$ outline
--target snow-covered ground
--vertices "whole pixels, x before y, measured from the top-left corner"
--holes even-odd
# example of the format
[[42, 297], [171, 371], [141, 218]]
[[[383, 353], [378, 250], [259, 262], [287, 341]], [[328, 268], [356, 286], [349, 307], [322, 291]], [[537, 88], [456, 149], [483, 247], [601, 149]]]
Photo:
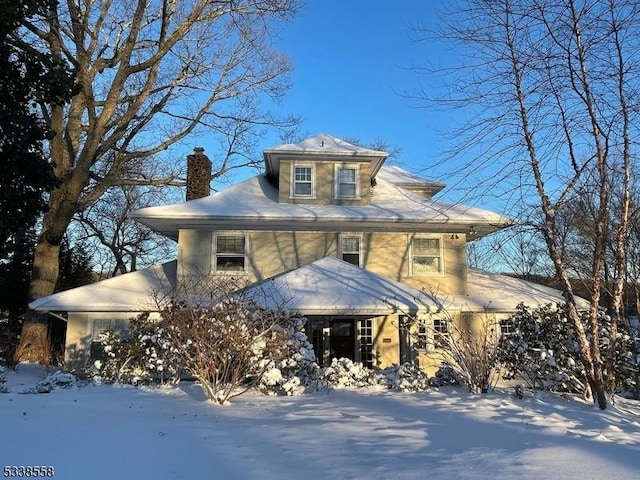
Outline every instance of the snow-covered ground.
[[10, 371], [6, 385], [10, 393], [0, 394], [0, 458], [3, 466], [54, 466], [57, 479], [339, 479], [624, 479], [640, 478], [640, 403], [618, 398], [616, 405], [603, 412], [590, 405], [543, 394], [518, 400], [505, 393], [470, 395], [462, 388], [449, 388], [414, 394], [375, 390], [345, 390], [294, 397], [267, 397], [249, 393], [235, 399], [223, 408], [207, 402], [196, 385], [186, 382], [176, 387], [138, 389], [112, 386], [92, 386], [57, 389], [47, 394], [20, 394], [35, 384], [41, 372], [30, 365], [20, 365], [17, 374]]

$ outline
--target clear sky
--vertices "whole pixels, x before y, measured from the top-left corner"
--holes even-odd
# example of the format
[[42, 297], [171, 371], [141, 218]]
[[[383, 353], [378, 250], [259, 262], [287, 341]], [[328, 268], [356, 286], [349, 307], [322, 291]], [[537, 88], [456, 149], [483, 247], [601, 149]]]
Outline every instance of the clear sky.
[[[434, 27], [438, 21], [438, 8], [444, 0], [404, 0], [393, 2], [378, 0], [306, 0], [298, 16], [291, 23], [283, 25], [274, 41], [275, 48], [289, 58], [294, 68], [290, 78], [292, 86], [276, 110], [283, 115], [302, 115], [303, 121], [299, 128], [304, 137], [325, 133], [341, 138], [357, 139], [365, 146], [381, 140], [402, 152], [390, 161], [424, 177], [447, 183], [451, 187], [455, 183], [450, 174], [455, 168], [445, 160], [447, 150], [453, 146], [444, 138], [453, 125], [452, 114], [435, 108], [426, 108], [408, 97], [422, 88], [434, 93], [439, 81], [417, 72], [412, 66], [429, 64], [437, 66], [452, 63], [443, 46], [428, 42], [417, 42], [412, 37], [412, 29], [415, 25]], [[255, 174], [255, 170], [243, 170], [213, 186], [221, 188]], [[445, 201], [459, 201], [466, 190], [463, 186], [462, 191], [444, 190], [438, 198]], [[260, 150], [283, 143], [276, 134], [263, 139]], [[463, 203], [481, 205], [477, 198], [463, 197]], [[215, 151], [203, 141], [206, 152]]]
[[432, 24], [436, 21], [435, 1], [413, 0], [394, 2], [375, 0], [308, 0], [299, 17], [282, 30], [275, 45], [293, 61], [292, 87], [282, 105], [283, 111], [302, 114], [304, 120], [300, 130], [311, 135], [326, 133], [339, 137], [357, 138], [366, 145], [380, 138], [403, 151], [396, 161], [406, 168], [416, 171], [428, 170], [445, 147], [439, 139], [438, 130], [446, 121], [444, 114], [419, 108], [405, 95], [416, 91], [420, 82], [426, 82], [409, 66], [429, 60], [437, 60], [438, 52], [428, 44], [415, 42], [411, 38], [411, 26], [417, 23]]

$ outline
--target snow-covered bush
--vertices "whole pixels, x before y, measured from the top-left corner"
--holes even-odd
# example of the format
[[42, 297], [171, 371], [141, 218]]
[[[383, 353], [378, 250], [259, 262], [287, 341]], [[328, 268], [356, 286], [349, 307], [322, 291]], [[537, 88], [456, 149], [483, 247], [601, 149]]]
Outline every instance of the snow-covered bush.
[[501, 339], [498, 352], [499, 360], [503, 368], [502, 372], [504, 379], [522, 378], [529, 388], [562, 391], [581, 392], [585, 390], [584, 375], [580, 362], [578, 348], [571, 323], [562, 310], [550, 305], [533, 308], [520, 304], [515, 313], [509, 320], [513, 326], [513, 332]]
[[343, 358], [338, 359], [334, 358], [329, 366], [325, 367], [322, 372], [322, 379], [325, 385], [329, 388], [362, 387], [377, 386], [381, 385], [388, 386], [387, 380], [385, 376], [382, 372], [369, 369], [360, 363], [356, 363], [349, 359]]
[[322, 387], [322, 373], [315, 356], [312, 346], [303, 330], [306, 319], [293, 317], [287, 328], [287, 336], [285, 344], [288, 355], [278, 360], [274, 361], [272, 366], [263, 373], [258, 384], [259, 389], [265, 394], [292, 395], [298, 395], [310, 391], [316, 391]]
[[[231, 398], [254, 386], [259, 385], [264, 375], [271, 372], [264, 382], [278, 384], [281, 380], [273, 369], [279, 365], [286, 366], [288, 360], [290, 369], [295, 369], [298, 361], [305, 357], [299, 344], [307, 341], [299, 336], [301, 319], [282, 310], [264, 310], [254, 305], [249, 305], [237, 298], [231, 296], [207, 308], [197, 308], [184, 303], [175, 304], [161, 312], [161, 323], [167, 334], [171, 347], [175, 351], [186, 371], [198, 380], [208, 398], [222, 405]], [[286, 378], [284, 374], [280, 371], [280, 377]]]
[[381, 374], [386, 378], [388, 387], [394, 389], [411, 392], [426, 391], [430, 389], [430, 377], [418, 366], [411, 363], [406, 363], [398, 366], [393, 366], [383, 370]]
[[49, 374], [43, 379], [37, 382], [36, 385], [23, 393], [49, 393], [56, 388], [71, 388], [77, 385], [77, 380], [74, 374], [57, 371], [56, 372]]
[[[549, 305], [532, 309], [521, 304], [512, 318], [514, 333], [502, 339], [499, 350], [499, 356], [504, 369], [503, 373], [506, 379], [522, 377], [529, 388], [578, 393], [587, 392], [584, 369], [580, 361], [579, 349], [571, 322], [567, 318], [562, 308]], [[619, 326], [615, 340], [611, 338], [611, 318], [602, 312], [599, 317], [600, 331], [600, 348], [603, 361], [612, 358], [616, 392], [637, 392], [638, 364], [636, 343], [638, 337], [623, 325]]]
[[437, 387], [452, 385], [456, 386], [463, 384], [462, 380], [456, 372], [455, 370], [449, 363], [443, 362], [435, 373], [434, 377], [430, 378], [429, 382], [430, 386]]
[[144, 314], [130, 321], [129, 328], [129, 335], [123, 337], [113, 331], [107, 331], [100, 338], [103, 354], [102, 358], [95, 361], [89, 370], [93, 375], [99, 377], [101, 381], [108, 383], [118, 382], [132, 384], [147, 383], [151, 381], [169, 379], [174, 381], [178, 379], [182, 370], [180, 358], [172, 347], [163, 324], [149, 319], [148, 315]]

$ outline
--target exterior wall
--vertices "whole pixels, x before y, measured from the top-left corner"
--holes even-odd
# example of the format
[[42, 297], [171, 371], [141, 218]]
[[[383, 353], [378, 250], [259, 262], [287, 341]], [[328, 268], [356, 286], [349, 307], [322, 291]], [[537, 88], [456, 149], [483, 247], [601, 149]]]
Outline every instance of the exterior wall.
[[65, 347], [65, 368], [69, 370], [82, 368], [87, 364], [89, 357], [91, 342], [91, 332], [88, 314], [76, 313], [68, 313]]
[[[279, 180], [279, 203], [286, 203], [324, 205], [332, 204], [351, 205], [365, 205], [370, 203], [371, 193], [371, 166], [369, 162], [333, 161], [306, 160], [302, 157], [298, 160], [280, 161]], [[359, 170], [359, 199], [335, 199], [335, 186], [336, 165], [358, 165]], [[311, 198], [298, 197], [294, 198], [292, 194], [291, 181], [292, 170], [294, 165], [305, 166], [312, 166], [314, 173], [314, 189], [315, 195]]]
[[[81, 369], [88, 365], [90, 360], [93, 337], [93, 325], [95, 320], [122, 320], [126, 321], [136, 317], [143, 312], [93, 312], [89, 313], [68, 313], [65, 348], [65, 369], [70, 370]], [[151, 312], [150, 319], [158, 318], [158, 313]]]
[[[246, 235], [248, 242], [247, 270], [242, 277], [249, 283], [263, 280], [273, 276], [308, 264], [327, 256], [338, 257], [340, 232], [268, 232], [264, 231], [242, 232], [214, 232], [187, 230], [181, 230], [179, 234], [178, 275], [182, 286], [188, 286], [190, 281], [212, 274], [213, 236], [218, 233]], [[458, 239], [451, 239], [449, 235], [436, 235], [443, 242], [444, 256], [444, 273], [425, 276], [411, 276], [411, 255], [410, 249], [412, 234], [398, 233], [363, 233], [361, 237], [361, 266], [366, 269], [419, 289], [442, 296], [466, 294], [466, 252], [464, 235], [460, 235]], [[358, 234], [358, 232], [344, 232], [350, 234]]]
[[374, 331], [374, 352], [375, 366], [383, 369], [400, 363], [400, 340], [398, 320], [398, 315], [394, 314], [380, 317], [376, 317]]

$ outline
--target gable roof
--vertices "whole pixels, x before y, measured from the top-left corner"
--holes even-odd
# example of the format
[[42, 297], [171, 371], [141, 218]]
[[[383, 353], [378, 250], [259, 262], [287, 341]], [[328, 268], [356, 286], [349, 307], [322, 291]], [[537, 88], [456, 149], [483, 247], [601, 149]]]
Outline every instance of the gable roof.
[[422, 291], [407, 285], [332, 257], [325, 257], [302, 267], [276, 276], [248, 288], [244, 292], [245, 298], [252, 300], [264, 308], [276, 308], [281, 307], [305, 315], [376, 315], [398, 313], [439, 312], [442, 307], [438, 299]]
[[75, 288], [37, 299], [29, 303], [29, 308], [38, 311], [98, 312], [133, 312], [149, 310], [155, 308], [151, 297], [156, 293], [163, 296], [169, 295], [175, 288], [177, 261], [172, 261], [167, 263], [153, 266], [143, 270], [128, 273], [87, 285]]
[[268, 175], [278, 176], [280, 159], [299, 157], [304, 154], [304, 161], [312, 161], [339, 157], [346, 158], [350, 161], [360, 160], [372, 163], [372, 178], [376, 174], [384, 161], [389, 156], [387, 152], [375, 150], [357, 146], [327, 134], [322, 133], [297, 143], [285, 144], [264, 150], [263, 155]]
[[144, 208], [131, 213], [131, 216], [166, 236], [176, 239], [180, 228], [210, 230], [214, 229], [316, 231], [329, 231], [353, 229], [361, 231], [430, 232], [464, 233], [475, 232], [468, 240], [496, 231], [511, 223], [510, 219], [493, 212], [467, 206], [436, 201], [406, 190], [381, 178], [372, 190], [371, 201], [368, 205], [307, 205], [278, 202], [278, 190], [261, 174], [207, 197], [170, 205]]

